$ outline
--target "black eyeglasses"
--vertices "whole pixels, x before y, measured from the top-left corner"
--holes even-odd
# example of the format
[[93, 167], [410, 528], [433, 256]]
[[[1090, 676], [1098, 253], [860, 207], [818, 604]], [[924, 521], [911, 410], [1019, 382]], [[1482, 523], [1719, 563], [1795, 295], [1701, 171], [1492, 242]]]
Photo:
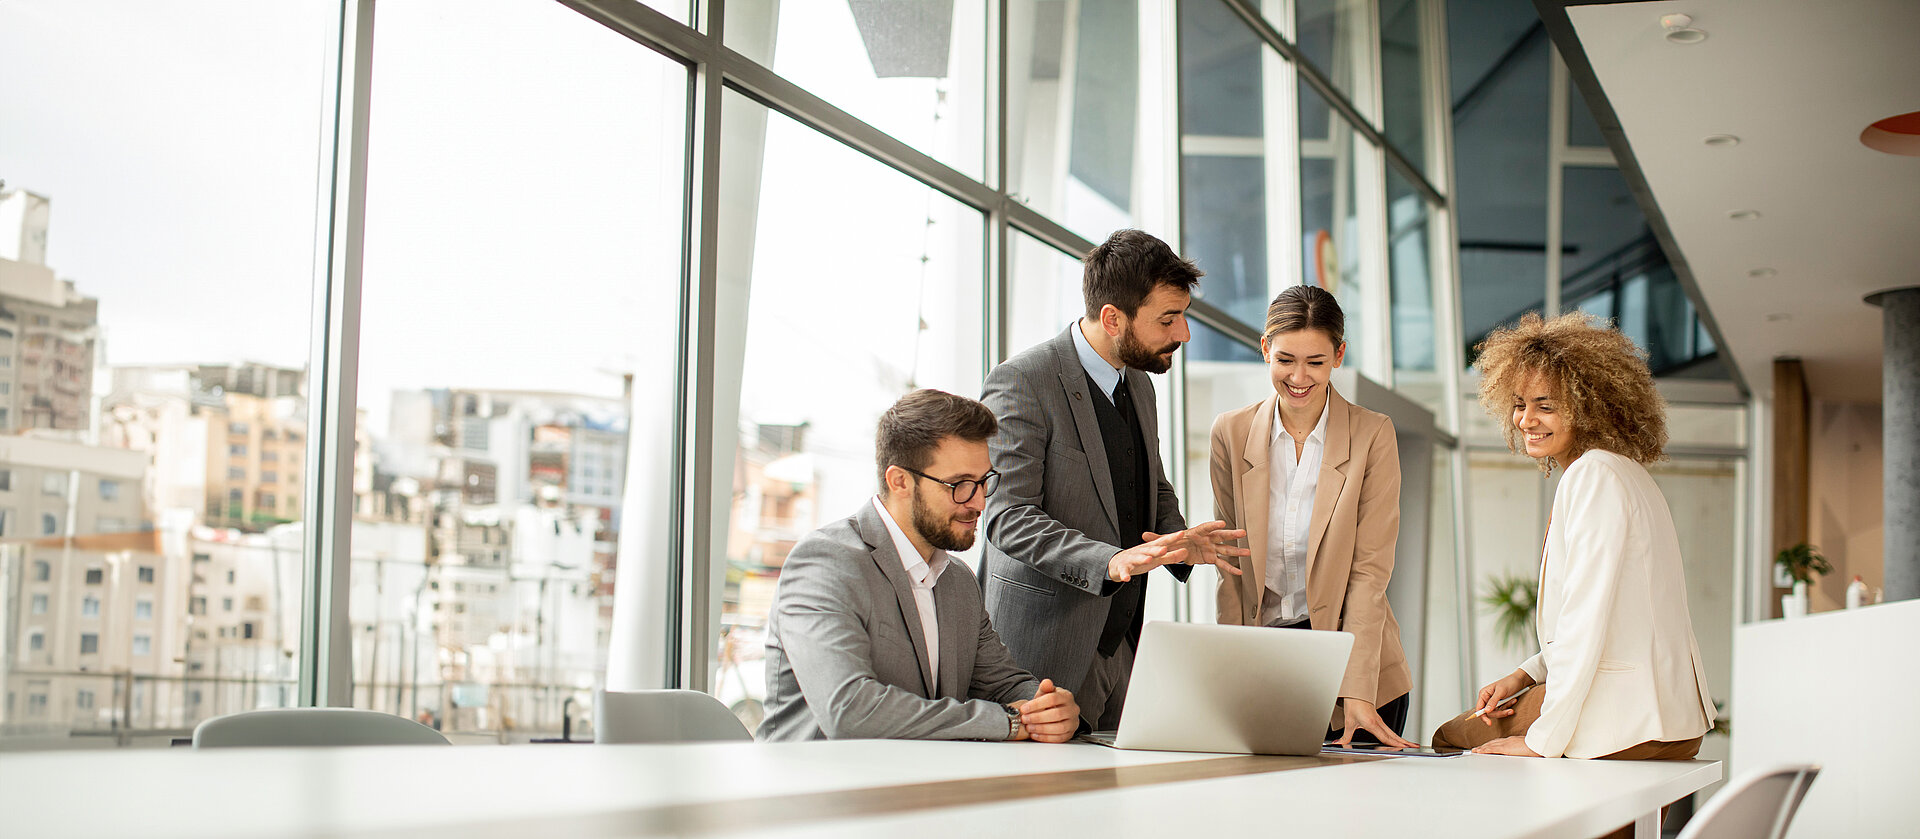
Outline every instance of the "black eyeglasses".
[[955, 482], [945, 481], [912, 469], [902, 466], [903, 470], [917, 476], [950, 487], [953, 501], [958, 504], [969, 503], [984, 487], [984, 495], [989, 498], [996, 491], [1001, 475], [996, 471], [990, 471], [980, 480], [963, 480]]

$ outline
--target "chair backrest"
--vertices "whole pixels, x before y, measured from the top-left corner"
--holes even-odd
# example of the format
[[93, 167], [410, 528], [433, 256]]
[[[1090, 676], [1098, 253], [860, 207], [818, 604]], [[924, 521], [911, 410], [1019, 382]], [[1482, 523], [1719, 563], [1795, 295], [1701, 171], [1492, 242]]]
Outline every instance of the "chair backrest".
[[628, 692], [596, 691], [594, 714], [594, 738], [598, 744], [667, 743], [711, 741], [751, 741], [753, 736], [725, 705], [711, 695], [691, 690], [649, 690]]
[[355, 708], [288, 708], [247, 711], [210, 718], [196, 726], [193, 736], [193, 748], [403, 745], [449, 745], [448, 740], [434, 729], [400, 716]]
[[1779, 839], [1783, 837], [1808, 789], [1820, 771], [1820, 767], [1813, 765], [1788, 765], [1755, 771], [1731, 782], [1696, 813], [1679, 835], [1679, 839]]

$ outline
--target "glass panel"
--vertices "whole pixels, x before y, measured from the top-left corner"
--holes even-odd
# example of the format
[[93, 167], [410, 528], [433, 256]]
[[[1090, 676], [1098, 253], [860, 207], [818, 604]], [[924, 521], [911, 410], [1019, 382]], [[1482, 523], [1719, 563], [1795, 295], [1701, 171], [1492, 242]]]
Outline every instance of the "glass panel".
[[1083, 315], [1085, 308], [1082, 286], [1082, 262], [1018, 230], [1010, 232], [1010, 299], [1018, 303], [1009, 307], [1009, 346], [1011, 355], [1054, 337]]
[[1263, 133], [1262, 64], [1263, 44], [1248, 25], [1221, 0], [1191, 0], [1179, 4], [1180, 23], [1182, 132], [1189, 135], [1260, 138]]
[[[1184, 361], [1186, 428], [1183, 452], [1187, 473], [1187, 487], [1182, 496], [1188, 522], [1210, 521], [1216, 518], [1210, 474], [1211, 430], [1215, 419], [1220, 415], [1266, 398], [1274, 392], [1267, 368], [1256, 349], [1251, 348], [1200, 322], [1190, 319], [1194, 346], [1206, 345], [1216, 348], [1211, 358], [1194, 353]], [[1187, 584], [1194, 622], [1209, 623], [1216, 622], [1215, 596], [1220, 572], [1210, 566], [1196, 566]]]
[[1613, 167], [1569, 167], [1563, 169], [1562, 296], [1568, 305], [1591, 291], [1619, 282], [1622, 278], [1664, 259], [1623, 175]]
[[1345, 120], [1332, 115], [1318, 120], [1319, 133], [1309, 133], [1309, 113], [1327, 114], [1323, 99], [1304, 84], [1300, 86], [1301, 108], [1300, 176], [1303, 266], [1301, 275], [1305, 283], [1317, 285], [1335, 294], [1346, 316], [1347, 365], [1366, 369], [1366, 330], [1377, 327], [1367, 322], [1370, 297], [1362, 279], [1372, 273], [1364, 263], [1372, 259], [1360, 232], [1355, 170], [1367, 161], [1372, 150]]
[[[1423, 712], [1420, 733], [1428, 733], [1463, 709], [1481, 684], [1466, 685], [1462, 681], [1461, 657], [1468, 652], [1462, 645], [1459, 613], [1471, 599], [1460, 596], [1457, 571], [1456, 536], [1456, 500], [1453, 485], [1453, 451], [1442, 446], [1434, 446], [1433, 491], [1429, 535], [1426, 602], [1425, 651], [1421, 684], [1414, 693]], [[1422, 735], [1411, 735], [1413, 739], [1425, 741]]]
[[1158, 161], [1174, 110], [1164, 106], [1161, 93], [1172, 89], [1158, 56], [1143, 53], [1143, 45], [1158, 48], [1157, 40], [1141, 38], [1141, 25], [1159, 26], [1159, 0], [1115, 0], [1099, 3], [1070, 3], [1041, 0], [1009, 0], [1007, 189], [1019, 200], [1093, 242], [1101, 242], [1116, 229], [1138, 226], [1157, 217], [1172, 196], [1159, 192]]
[[983, 179], [985, 123], [985, 0], [942, 0], [935, 2], [778, 3], [773, 0], [749, 0], [726, 4], [728, 46], [757, 61], [846, 112], [975, 179]]
[[1356, 98], [1357, 81], [1364, 79], [1370, 59], [1366, 50], [1368, 3], [1363, 0], [1295, 0], [1296, 19], [1295, 42], [1308, 61], [1332, 82], [1335, 88], [1351, 100]]
[[1438, 321], [1436, 317], [1434, 279], [1431, 269], [1430, 210], [1422, 196], [1390, 165], [1386, 170], [1389, 261], [1395, 388], [1443, 418], [1444, 382], [1437, 373], [1436, 354]]
[[[1183, 82], [1181, 86], [1184, 141], [1182, 167], [1183, 251], [1206, 271], [1202, 294], [1206, 301], [1256, 329], [1263, 323], [1270, 297], [1269, 221], [1266, 204], [1269, 162], [1289, 167], [1291, 159], [1268, 157], [1263, 132], [1261, 86], [1264, 48], [1251, 31], [1225, 4], [1211, 1], [1181, 3]], [[1195, 331], [1190, 351], [1198, 358], [1226, 360], [1240, 348], [1212, 330]]]
[[[727, 93], [725, 118], [732, 127], [722, 157], [723, 180], [758, 184], [738, 218], [721, 230], [722, 274], [748, 283], [736, 444], [721, 455], [714, 471], [733, 480], [728, 529], [714, 551], [727, 562], [715, 693], [752, 727], [758, 724], [765, 683], [761, 670], [766, 616], [781, 566], [796, 540], [827, 521], [852, 513], [878, 491], [873, 448], [876, 419], [901, 396], [913, 388], [932, 387], [977, 398], [984, 373], [983, 216], [903, 174], [734, 93]], [[834, 224], [816, 225], [824, 195], [859, 196], [833, 206]], [[744, 130], [764, 123], [764, 143]], [[980, 546], [957, 555], [975, 565]]]
[[1547, 139], [1550, 44], [1534, 16], [1457, 3], [1448, 5], [1448, 47], [1453, 101], [1455, 176], [1452, 198], [1458, 235], [1464, 361], [1471, 367], [1471, 349], [1489, 330], [1543, 304], [1545, 287]]
[[1583, 96], [1576, 85], [1569, 78], [1568, 83], [1568, 145], [1579, 147], [1606, 147], [1606, 141]]
[[337, 2], [273, 4], [9, 3], [0, 6], [0, 157], [8, 167], [0, 194], [0, 505], [0, 609], [7, 617], [0, 675], [8, 701], [0, 716], [0, 749], [162, 746], [211, 715], [292, 704], [299, 642], [307, 381], [316, 208], [331, 186], [315, 177], [321, 138], [332, 129], [316, 97], [334, 64]]
[[1426, 141], [1427, 132], [1425, 107], [1430, 85], [1427, 77], [1423, 19], [1428, 5], [1417, 0], [1380, 0], [1381, 40], [1381, 76], [1383, 100], [1383, 134], [1390, 143], [1424, 173], [1428, 167]]
[[383, 4], [373, 94], [359, 388], [360, 440], [371, 448], [357, 469], [351, 597], [355, 705], [407, 716], [480, 743], [555, 737], [584, 719], [605, 665], [612, 604], [612, 569], [626, 487], [630, 405], [669, 406], [679, 292], [686, 74], [683, 68], [556, 4], [505, 3], [481, 11], [461, 1]]
[[[1685, 459], [1650, 465], [1649, 470], [1666, 499], [1674, 520], [1685, 524], [1677, 530], [1685, 569], [1688, 610], [1713, 698], [1724, 701], [1731, 696], [1732, 645], [1738, 595], [1733, 583], [1744, 514], [1743, 462], [1736, 459]], [[1730, 739], [1724, 734], [1709, 734], [1702, 746], [1700, 758], [1727, 760]], [[1836, 574], [1826, 577], [1826, 590], [1815, 596], [1837, 607], [1848, 579]]]

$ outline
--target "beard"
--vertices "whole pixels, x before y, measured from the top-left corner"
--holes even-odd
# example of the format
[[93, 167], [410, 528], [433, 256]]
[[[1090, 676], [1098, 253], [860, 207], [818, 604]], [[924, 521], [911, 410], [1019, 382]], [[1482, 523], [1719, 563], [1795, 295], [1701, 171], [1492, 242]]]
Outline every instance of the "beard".
[[[953, 527], [954, 518], [938, 514], [926, 504], [920, 490], [916, 485], [913, 500], [912, 523], [917, 532], [934, 548], [950, 552], [964, 551], [973, 546], [977, 530], [960, 530]], [[975, 522], [979, 514], [964, 511], [961, 515], [972, 515]]]
[[1147, 347], [1134, 336], [1133, 330], [1129, 324], [1122, 331], [1117, 340], [1115, 349], [1123, 365], [1154, 374], [1166, 373], [1171, 367], [1170, 354], [1179, 348], [1179, 342], [1173, 342], [1158, 350]]

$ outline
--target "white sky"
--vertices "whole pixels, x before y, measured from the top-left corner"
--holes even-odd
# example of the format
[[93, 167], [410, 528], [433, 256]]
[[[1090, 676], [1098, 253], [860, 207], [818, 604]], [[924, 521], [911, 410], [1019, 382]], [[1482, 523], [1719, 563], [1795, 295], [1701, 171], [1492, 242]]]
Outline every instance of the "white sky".
[[[618, 371], [643, 368], [641, 380], [669, 381], [677, 311], [684, 72], [679, 66], [547, 0], [385, 0], [376, 21], [361, 344], [361, 401], [381, 434], [390, 390], [439, 386], [521, 388], [618, 395]], [[332, 2], [72, 2], [13, 0], [0, 4], [0, 179], [53, 200], [48, 264], [100, 303], [109, 364], [255, 360], [299, 367], [309, 354], [316, 209], [321, 199], [322, 86]], [[937, 343], [978, 323], [956, 323], [954, 308], [977, 307], [979, 215], [777, 115], [769, 121], [742, 418], [844, 427], [831, 444], [870, 449], [871, 418], [896, 396], [875, 374], [913, 364], [919, 279], [966, 278], [967, 294], [928, 302]], [[949, 80], [948, 120], [936, 125], [933, 79], [873, 79], [845, 4], [785, 4], [777, 68], [964, 170], [978, 171], [978, 141], [960, 148], [950, 137], [979, 135], [977, 80]], [[978, 365], [943, 352], [921, 357], [921, 384], [977, 387]]]

